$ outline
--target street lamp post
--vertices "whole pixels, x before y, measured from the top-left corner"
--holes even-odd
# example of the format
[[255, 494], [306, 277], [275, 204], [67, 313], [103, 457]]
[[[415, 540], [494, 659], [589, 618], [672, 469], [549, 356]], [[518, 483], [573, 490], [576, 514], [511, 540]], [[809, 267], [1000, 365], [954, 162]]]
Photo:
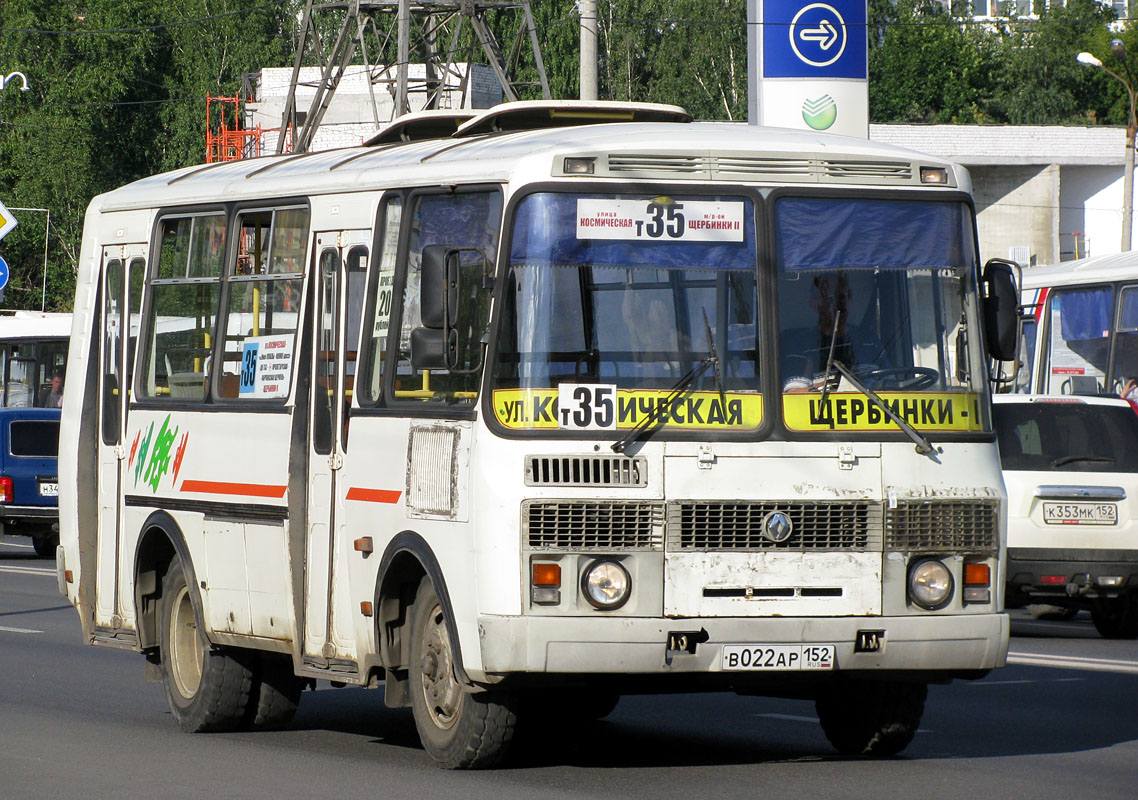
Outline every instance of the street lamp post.
[[1133, 182], [1135, 151], [1135, 137], [1138, 132], [1138, 119], [1135, 108], [1135, 90], [1133, 86], [1133, 77], [1128, 66], [1124, 44], [1121, 40], [1113, 39], [1110, 45], [1111, 53], [1121, 61], [1128, 80], [1105, 66], [1102, 61], [1089, 52], [1080, 52], [1077, 56], [1077, 61], [1085, 65], [1100, 68], [1121, 82], [1126, 89], [1129, 101], [1129, 113], [1126, 136], [1124, 164], [1123, 209], [1121, 248], [1123, 252], [1130, 251], [1132, 242], [1133, 200]]

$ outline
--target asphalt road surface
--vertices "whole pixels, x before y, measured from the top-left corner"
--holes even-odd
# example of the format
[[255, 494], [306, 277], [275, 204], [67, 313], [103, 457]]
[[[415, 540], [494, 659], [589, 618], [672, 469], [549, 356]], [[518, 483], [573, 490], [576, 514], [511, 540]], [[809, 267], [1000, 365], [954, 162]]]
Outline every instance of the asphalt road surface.
[[1070, 622], [1043, 622], [1014, 611], [1011, 664], [980, 681], [931, 687], [921, 730], [901, 757], [878, 761], [838, 757], [823, 737], [811, 703], [720, 694], [625, 697], [610, 717], [580, 731], [565, 732], [555, 718], [534, 726], [508, 764], [498, 771], [464, 773], [439, 771], [419, 747], [409, 711], [385, 709], [381, 692], [321, 685], [305, 694], [293, 725], [281, 732], [186, 735], [170, 719], [161, 685], [145, 681], [140, 655], [83, 645], [76, 614], [57, 593], [53, 562], [35, 558], [28, 539], [0, 537], [0, 799], [243, 798], [543, 798], [847, 798], [1138, 798], [1138, 643], [1099, 639], [1085, 614]]

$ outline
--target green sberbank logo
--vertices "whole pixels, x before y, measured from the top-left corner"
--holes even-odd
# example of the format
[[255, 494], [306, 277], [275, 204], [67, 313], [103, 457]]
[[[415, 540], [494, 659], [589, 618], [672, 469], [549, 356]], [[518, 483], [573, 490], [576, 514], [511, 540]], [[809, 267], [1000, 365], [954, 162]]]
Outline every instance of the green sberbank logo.
[[803, 103], [802, 112], [803, 119], [810, 128], [817, 130], [825, 130], [831, 127], [837, 119], [837, 106], [834, 100], [828, 93], [821, 97], [813, 100], [808, 99]]

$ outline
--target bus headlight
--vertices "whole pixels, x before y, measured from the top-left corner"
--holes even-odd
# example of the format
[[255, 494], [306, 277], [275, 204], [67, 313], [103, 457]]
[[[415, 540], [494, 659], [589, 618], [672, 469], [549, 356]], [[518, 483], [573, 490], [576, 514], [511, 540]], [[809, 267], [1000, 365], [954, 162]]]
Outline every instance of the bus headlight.
[[942, 562], [934, 559], [926, 559], [913, 564], [909, 570], [908, 585], [909, 598], [917, 605], [928, 610], [934, 610], [945, 606], [951, 598], [953, 590], [953, 580], [951, 572]]
[[628, 599], [631, 587], [631, 578], [627, 570], [619, 563], [612, 560], [602, 559], [594, 562], [585, 570], [582, 579], [582, 591], [587, 601], [596, 608], [603, 610], [613, 610], [622, 606]]

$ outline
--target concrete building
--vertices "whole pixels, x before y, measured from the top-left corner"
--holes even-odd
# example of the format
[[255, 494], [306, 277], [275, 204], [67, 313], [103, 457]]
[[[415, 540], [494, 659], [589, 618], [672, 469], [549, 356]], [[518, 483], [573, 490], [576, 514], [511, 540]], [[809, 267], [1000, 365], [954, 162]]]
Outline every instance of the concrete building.
[[870, 139], [946, 157], [968, 167], [973, 180], [982, 257], [1009, 257], [1025, 265], [1048, 264], [1089, 256], [1120, 252], [1125, 129], [1116, 127], [932, 125], [870, 125]]
[[[392, 90], [396, 78], [395, 69], [388, 69], [374, 85], [370, 80], [367, 66], [348, 66], [312, 142], [311, 151], [359, 145], [394, 117]], [[261, 146], [262, 153], [274, 153], [292, 75], [292, 67], [263, 68], [257, 75], [255, 102], [246, 103], [246, 128], [261, 127], [264, 131]], [[502, 88], [491, 68], [483, 64], [455, 64], [459, 77], [451, 76], [441, 102], [443, 108], [488, 108], [502, 101]], [[296, 98], [296, 110], [302, 114], [306, 113], [316, 93], [321, 67], [301, 67]], [[411, 111], [421, 110], [426, 98], [423, 88], [427, 72], [423, 64], [411, 64], [408, 68]], [[470, 69], [470, 88], [464, 104], [460, 83]]]

